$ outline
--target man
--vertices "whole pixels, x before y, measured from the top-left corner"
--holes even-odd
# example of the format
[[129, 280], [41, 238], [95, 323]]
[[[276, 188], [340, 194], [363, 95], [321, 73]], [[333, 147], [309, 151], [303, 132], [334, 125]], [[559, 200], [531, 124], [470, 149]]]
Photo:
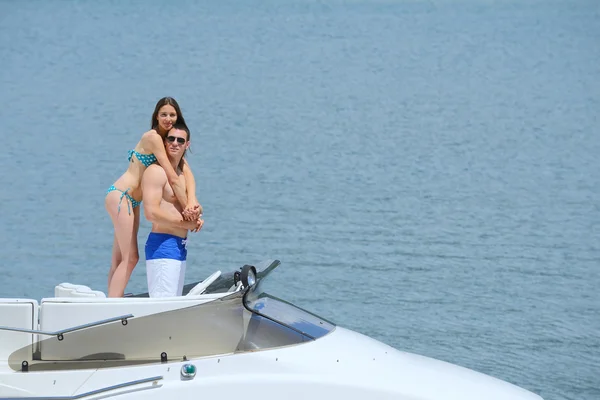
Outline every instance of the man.
[[[150, 297], [169, 297], [182, 295], [185, 274], [187, 253], [186, 245], [188, 231], [199, 231], [204, 223], [200, 216], [197, 221], [186, 221], [182, 216], [182, 208], [169, 184], [165, 171], [157, 164], [152, 164], [146, 170], [142, 178], [143, 203], [145, 216], [153, 225], [145, 246], [148, 288]], [[176, 125], [168, 132], [164, 142], [168, 158], [182, 182], [182, 187], [185, 187], [185, 179], [180, 167], [180, 162], [189, 145], [189, 132], [184, 125]]]

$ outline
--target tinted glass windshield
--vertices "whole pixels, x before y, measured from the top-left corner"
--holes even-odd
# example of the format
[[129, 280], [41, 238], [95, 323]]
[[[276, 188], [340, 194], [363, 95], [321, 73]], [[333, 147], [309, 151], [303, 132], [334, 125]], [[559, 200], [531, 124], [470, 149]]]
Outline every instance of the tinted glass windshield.
[[300, 308], [272, 294], [268, 278], [271, 272], [280, 264], [277, 260], [258, 273], [258, 283], [245, 294], [244, 301], [244, 306], [250, 311], [277, 322], [286, 326], [312, 339], [316, 339], [321, 337], [332, 331], [336, 327], [333, 323], [321, 317]]

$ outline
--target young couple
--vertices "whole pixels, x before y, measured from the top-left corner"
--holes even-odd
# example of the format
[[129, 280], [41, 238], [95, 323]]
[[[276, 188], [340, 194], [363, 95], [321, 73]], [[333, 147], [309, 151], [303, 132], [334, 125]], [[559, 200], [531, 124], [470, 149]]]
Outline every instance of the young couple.
[[190, 133], [179, 106], [173, 98], [166, 97], [159, 100], [152, 116], [151, 130], [143, 134], [135, 148], [129, 151], [129, 167], [106, 192], [105, 205], [114, 226], [114, 238], [111, 265], [108, 278], [108, 297], [122, 297], [133, 270], [139, 259], [137, 236], [140, 222], [140, 206], [143, 199], [146, 218], [153, 223], [146, 244], [146, 262], [149, 293], [151, 297], [177, 296], [182, 294], [187, 256], [186, 244], [188, 231], [198, 232], [203, 226], [202, 211], [195, 194], [195, 179], [184, 156], [190, 144]]

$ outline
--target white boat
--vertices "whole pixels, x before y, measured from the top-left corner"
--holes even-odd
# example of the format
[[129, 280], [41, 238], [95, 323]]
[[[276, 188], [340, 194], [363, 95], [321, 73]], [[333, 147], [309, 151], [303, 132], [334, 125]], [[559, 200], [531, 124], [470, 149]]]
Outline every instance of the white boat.
[[105, 297], [104, 293], [80, 285], [60, 284], [55, 289], [55, 297], [41, 299], [0, 299], [0, 399], [161, 399], [189, 400], [202, 398], [279, 400], [314, 399], [482, 400], [541, 400], [539, 396], [514, 385], [462, 367], [398, 350], [361, 334], [345, 329], [270, 294], [266, 277], [281, 263], [274, 261], [263, 263], [257, 268], [245, 265], [241, 271], [225, 274], [218, 271], [202, 282], [186, 286], [185, 296], [156, 299], [139, 295], [116, 299]]

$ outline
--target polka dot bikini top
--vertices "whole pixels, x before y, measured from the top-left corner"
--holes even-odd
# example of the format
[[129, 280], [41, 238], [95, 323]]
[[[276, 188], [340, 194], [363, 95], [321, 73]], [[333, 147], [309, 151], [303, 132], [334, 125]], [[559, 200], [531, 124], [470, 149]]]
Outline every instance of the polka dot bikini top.
[[152, 154], [142, 154], [134, 150], [129, 150], [128, 155], [128, 161], [131, 161], [133, 155], [135, 155], [138, 160], [146, 167], [150, 166], [152, 164], [157, 160], [155, 155], [151, 153]]

